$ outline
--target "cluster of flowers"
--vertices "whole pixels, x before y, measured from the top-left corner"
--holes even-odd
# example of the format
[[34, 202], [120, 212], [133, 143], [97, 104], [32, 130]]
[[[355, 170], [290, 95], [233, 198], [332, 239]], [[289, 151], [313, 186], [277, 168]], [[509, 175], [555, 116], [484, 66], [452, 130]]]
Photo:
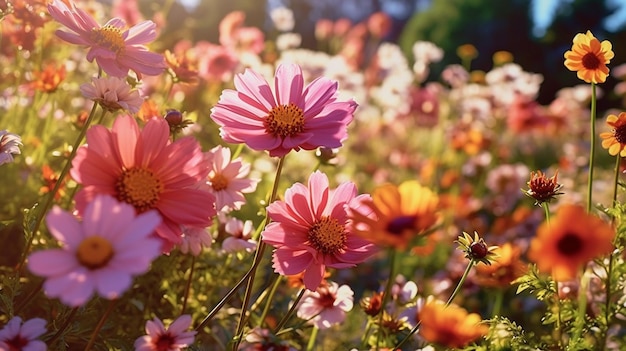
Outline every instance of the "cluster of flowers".
[[[617, 159], [613, 201], [604, 212], [610, 221], [592, 212], [595, 127], [595, 111], [593, 106], [586, 209], [576, 198], [559, 206], [553, 219], [549, 206], [565, 186], [541, 171], [532, 172], [522, 163], [493, 166], [495, 159], [511, 159], [510, 153], [489, 130], [502, 125], [521, 136], [520, 146], [545, 135], [557, 135], [568, 126], [577, 137], [587, 130], [577, 118], [586, 114], [584, 103], [597, 99], [596, 84], [605, 82], [613, 52], [609, 41], [600, 42], [589, 32], [575, 35], [572, 50], [565, 53], [565, 66], [590, 85], [566, 89], [547, 107], [534, 102], [542, 77], [522, 70], [505, 52], [493, 56], [498, 66], [485, 75], [458, 64], [446, 68], [441, 76], [446, 84], [428, 82], [430, 65], [444, 56], [435, 43], [415, 42], [412, 68], [396, 45], [381, 41], [390, 28], [390, 19], [379, 12], [363, 23], [320, 21], [315, 32], [325, 52], [299, 49], [292, 12], [283, 8], [271, 13], [277, 29], [283, 33], [276, 41], [276, 52], [266, 48], [261, 30], [245, 26], [245, 15], [236, 11], [221, 21], [219, 44], [181, 42], [159, 55], [147, 47], [158, 38], [156, 21], [140, 21], [135, 2], [116, 2], [115, 9], [136, 15], [112, 18], [102, 26], [90, 12], [70, 1], [52, 0], [43, 11], [66, 28], [56, 30], [57, 39], [89, 49], [73, 68], [94, 61], [100, 73], [78, 87], [83, 98], [92, 102], [91, 111], [78, 118], [76, 143], [62, 152], [65, 165], [59, 175], [48, 169], [42, 203], [25, 229], [27, 242], [13, 272], [18, 281], [42, 281], [15, 310], [10, 296], [5, 326], [0, 330], [0, 350], [40, 350], [69, 343], [64, 337], [73, 317], [94, 300], [111, 300], [84, 346], [87, 351], [99, 344], [111, 346], [99, 334], [115, 305], [159, 259], [168, 260], [178, 251], [194, 258], [188, 278], [191, 283], [196, 256], [201, 257], [221, 234], [221, 252], [243, 258], [250, 268], [210, 310], [186, 313], [189, 288], [185, 289], [182, 311], [178, 316], [155, 316], [145, 322], [145, 335], [131, 335], [136, 351], [177, 350], [214, 339], [225, 350], [220, 335], [234, 349], [314, 349], [319, 331], [345, 323], [358, 295], [367, 321], [358, 336], [362, 349], [400, 349], [404, 346], [462, 348], [488, 340], [489, 345], [532, 344], [536, 347], [563, 347], [564, 343], [610, 345], [624, 303], [613, 301], [625, 284], [614, 276], [623, 269], [619, 232], [622, 211], [617, 199], [621, 157], [626, 156], [626, 111], [606, 117], [611, 131], [600, 133], [603, 147]], [[557, 326], [552, 340], [526, 340], [500, 312], [505, 291], [513, 282], [556, 308], [544, 320]], [[206, 91], [218, 92], [210, 105], [210, 120], [219, 127], [220, 144], [203, 142], [194, 122], [181, 111], [158, 108], [158, 78], [172, 78], [162, 104], [171, 99], [183, 104]], [[19, 1], [9, 9], [3, 9], [3, 30], [15, 45], [35, 51], [36, 30], [49, 21], [37, 5]], [[401, 255], [423, 259], [437, 256], [437, 249], [450, 247], [455, 237], [459, 247], [445, 265], [446, 277], [417, 287], [418, 274], [408, 280], [399, 273]], [[263, 177], [244, 158], [244, 144], [255, 157], [265, 152], [276, 165], [270, 193], [259, 212], [266, 218], [257, 226], [236, 216], [263, 184]], [[47, 336], [46, 320], [36, 316], [23, 322], [17, 312], [41, 292], [50, 300], [57, 299], [71, 310], [64, 323]], [[373, 187], [371, 193], [359, 193], [356, 181], [319, 170], [342, 162], [340, 152], [345, 149], [356, 155], [383, 155], [390, 167], [377, 166], [375, 158], [360, 161], [368, 177], [359, 188]], [[376, 260], [388, 260], [387, 284], [366, 295], [349, 283], [348, 269], [366, 269]], [[312, 154], [315, 150], [318, 163], [305, 182], [296, 182], [278, 194], [288, 156]], [[455, 167], [445, 168], [443, 152], [435, 146], [429, 159], [415, 156], [425, 145], [419, 133], [432, 130], [443, 124], [439, 138], [447, 138]], [[30, 141], [4, 129], [0, 133], [0, 166], [9, 168]], [[36, 73], [30, 88], [53, 94], [65, 79], [66, 69], [52, 65]], [[287, 289], [288, 311], [278, 322], [270, 308], [284, 276], [299, 292], [293, 299]], [[478, 285], [496, 290], [490, 320], [483, 319], [478, 308], [468, 310]], [[246, 285], [226, 337], [209, 326], [210, 321], [224, 317], [225, 305]], [[565, 144], [560, 176], [580, 172], [580, 139]], [[252, 301], [267, 248], [271, 246], [271, 284]], [[447, 109], [461, 118], [448, 126], [439, 119]], [[458, 49], [466, 64], [477, 54], [468, 46]], [[520, 205], [524, 192], [536, 202], [533, 209]], [[585, 328], [587, 304], [593, 311], [593, 328]], [[486, 185], [483, 193], [467, 186], [479, 180]], [[348, 139], [349, 126], [360, 130], [359, 138]], [[30, 18], [27, 35], [20, 35], [25, 18]], [[293, 313], [302, 321], [287, 328]], [[520, 193], [519, 182], [526, 183], [528, 189]], [[160, 317], [172, 320], [167, 329]], [[234, 152], [225, 144], [240, 144]], [[592, 293], [604, 286], [604, 296]], [[1, 101], [10, 107], [10, 97]]]

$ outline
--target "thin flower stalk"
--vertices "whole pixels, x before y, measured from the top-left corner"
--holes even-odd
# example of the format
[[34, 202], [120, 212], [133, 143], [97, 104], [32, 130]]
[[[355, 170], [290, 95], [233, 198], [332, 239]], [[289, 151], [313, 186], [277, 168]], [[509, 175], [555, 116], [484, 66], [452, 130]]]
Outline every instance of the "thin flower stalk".
[[274, 334], [276, 334], [284, 327], [298, 307], [299, 307], [299, 303], [302, 298], [303, 297], [306, 290], [306, 288], [302, 288], [285, 316], [281, 319], [277, 325], [274, 330]]
[[[260, 319], [260, 325], [263, 326], [265, 320], [271, 306], [271, 303], [278, 287], [281, 281], [282, 276], [280, 275], [274, 275], [272, 285], [268, 295], [267, 301], [262, 312]], [[262, 291], [265, 293], [267, 290]], [[254, 310], [254, 305], [252, 309]]]
[[181, 315], [185, 314], [185, 310], [187, 306], [188, 299], [191, 287], [191, 284], [195, 267], [195, 260], [196, 256], [192, 255], [190, 266], [190, 270], [188, 278], [185, 286], [182, 305], [181, 310]]
[[79, 307], [74, 307], [63, 323], [52, 337], [46, 341], [48, 345], [52, 345], [63, 333], [67, 328], [72, 320], [73, 320], [75, 316], [78, 311]]
[[310, 351], [314, 350], [315, 342], [316, 344], [317, 335], [319, 331], [319, 329], [317, 326], [313, 326], [313, 328], [309, 337], [309, 340], [307, 344], [306, 351]]
[[100, 331], [108, 317], [111, 312], [113, 311], [116, 304], [118, 300], [114, 299], [115, 300], [111, 300], [108, 307], [100, 319], [98, 323], [94, 329], [88, 342], [84, 350], [84, 351], [88, 351], [92, 350], [93, 346]]
[[396, 273], [397, 265], [397, 250], [390, 248], [390, 271], [389, 275], [382, 298], [381, 309], [379, 313], [379, 317], [378, 322], [379, 325], [376, 342], [376, 350], [379, 350], [381, 335], [383, 332], [383, 323], [384, 309], [391, 291]]
[[595, 162], [596, 126], [595, 128], [596, 120], [596, 84], [592, 82], [591, 85], [592, 90], [591, 103], [590, 123], [591, 131], [590, 151], [589, 164], [588, 176], [587, 199], [587, 213], [591, 212], [592, 202], [592, 187]]

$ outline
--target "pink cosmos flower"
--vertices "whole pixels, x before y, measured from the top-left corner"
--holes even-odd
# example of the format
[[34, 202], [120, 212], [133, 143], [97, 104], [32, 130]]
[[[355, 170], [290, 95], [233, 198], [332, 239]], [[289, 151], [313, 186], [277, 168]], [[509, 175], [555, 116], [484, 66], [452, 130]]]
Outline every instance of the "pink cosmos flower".
[[226, 252], [233, 253], [231, 252], [243, 251], [250, 252], [254, 251], [257, 245], [256, 241], [251, 238], [254, 230], [252, 221], [248, 220], [244, 222], [236, 218], [229, 218], [226, 222], [224, 230], [229, 235], [222, 243], [222, 249]]
[[86, 136], [87, 145], [80, 148], [72, 163], [71, 175], [82, 187], [75, 197], [77, 210], [81, 213], [97, 194], [109, 194], [124, 202], [131, 204], [139, 214], [155, 208], [164, 220], [156, 229], [156, 233], [163, 241], [163, 249], [166, 253], [175, 245], [181, 243], [182, 227], [209, 227], [216, 212], [214, 207], [215, 197], [207, 190], [200, 187], [208, 175], [209, 165], [197, 141], [190, 136], [180, 138], [173, 142], [169, 139], [170, 129], [166, 120], [162, 118], [153, 118], [147, 121], [144, 127], [141, 131], [135, 119], [126, 115], [117, 118], [114, 122], [111, 130], [99, 125], [91, 127]]
[[336, 189], [329, 189], [328, 176], [316, 170], [309, 178], [308, 187], [298, 182], [286, 191], [284, 201], [275, 201], [266, 208], [271, 221], [262, 232], [262, 240], [276, 248], [273, 254], [273, 266], [275, 271], [282, 275], [294, 275], [304, 271], [303, 281], [306, 288], [314, 292], [322, 281], [326, 267], [341, 269], [354, 266], [364, 261], [376, 252], [374, 244], [352, 233], [352, 223], [348, 221], [347, 210], [367, 212], [362, 209], [362, 201], [370, 198], [369, 195], [357, 195], [356, 185], [350, 182], [341, 183]]
[[102, 78], [92, 78], [92, 83], [85, 83], [80, 86], [80, 91], [84, 97], [100, 104], [105, 109], [112, 111], [116, 111], [122, 109], [126, 110], [132, 113], [137, 113], [140, 109], [143, 103], [143, 99], [137, 90], [131, 88], [129, 84], [123, 79], [116, 77], [104, 77]]
[[202, 251], [203, 247], [210, 247], [213, 241], [212, 235], [208, 232], [206, 228], [198, 227], [184, 227], [183, 225], [182, 232], [183, 234], [181, 239], [180, 247], [180, 251], [185, 254], [190, 253], [194, 256], [198, 256]]
[[192, 320], [190, 315], [181, 315], [166, 328], [160, 319], [156, 317], [152, 320], [146, 322], [145, 330], [147, 335], [137, 338], [134, 344], [135, 351], [179, 351], [188, 346], [193, 344], [196, 331], [186, 331], [190, 327]]
[[342, 323], [346, 317], [346, 312], [349, 312], [353, 307], [354, 293], [348, 285], [342, 285], [340, 288], [336, 282], [328, 282], [328, 284], [319, 286], [315, 291], [305, 291], [297, 310], [297, 316], [302, 319], [307, 320], [320, 329], [325, 329], [329, 328], [333, 325]]
[[232, 79], [233, 73], [239, 64], [239, 59], [234, 51], [231, 48], [202, 41], [196, 44], [196, 49], [198, 60], [198, 75], [202, 78], [210, 82], [226, 82]]
[[46, 320], [39, 318], [34, 318], [27, 321], [22, 324], [22, 319], [15, 315], [0, 331], [0, 351], [18, 351], [22, 350], [27, 351], [47, 351], [47, 346], [42, 340], [35, 340], [46, 332]]
[[7, 163], [13, 162], [14, 158], [13, 157], [14, 154], [20, 154], [21, 152], [19, 147], [22, 143], [20, 136], [9, 132], [5, 130], [0, 130], [0, 165]]
[[243, 162], [241, 158], [231, 159], [231, 152], [229, 148], [221, 146], [216, 146], [205, 154], [211, 165], [211, 170], [209, 171], [207, 184], [210, 186], [210, 189], [216, 198], [216, 209], [221, 211], [234, 209], [238, 210], [247, 202], [243, 193], [250, 193], [255, 191], [259, 179], [251, 179], [247, 178], [250, 171], [250, 164]]
[[260, 74], [249, 69], [235, 76], [234, 82], [236, 90], [227, 89], [223, 91], [217, 104], [213, 107], [211, 117], [220, 127], [220, 134], [225, 141], [231, 143], [245, 143], [254, 150], [268, 150], [271, 156], [283, 156], [292, 150], [312, 150], [322, 146], [330, 148], [340, 147], [347, 136], [347, 126], [352, 120], [357, 104], [354, 100], [337, 101], [337, 82], [321, 76], [305, 86], [301, 67], [295, 64], [280, 64], [275, 72], [274, 91]]
[[145, 21], [126, 29], [126, 23], [121, 18], [113, 18], [101, 26], [85, 11], [76, 7], [73, 2], [69, 0], [71, 8], [60, 0], [54, 0], [48, 6], [49, 13], [55, 20], [68, 28], [71, 32], [56, 30], [57, 36], [70, 43], [90, 47], [86, 57], [89, 62], [93, 62], [94, 58], [100, 68], [109, 75], [119, 77], [126, 77], [129, 70], [134, 71], [141, 80], [142, 74], [151, 75], [158, 75], [163, 72], [166, 66], [162, 55], [150, 52], [145, 45], [156, 38], [156, 24], [151, 21]]
[[56, 206], [47, 214], [46, 222], [51, 234], [61, 243], [62, 247], [34, 252], [29, 256], [28, 267], [34, 274], [45, 277], [44, 290], [49, 297], [58, 297], [64, 304], [74, 307], [84, 305], [94, 292], [107, 299], [118, 299], [131, 285], [133, 276], [145, 273], [154, 259], [159, 255], [160, 242], [151, 235], [162, 220], [156, 211], [147, 211], [137, 216], [132, 206], [119, 202], [111, 196], [100, 195], [84, 208], [82, 222], [78, 221], [73, 215]]

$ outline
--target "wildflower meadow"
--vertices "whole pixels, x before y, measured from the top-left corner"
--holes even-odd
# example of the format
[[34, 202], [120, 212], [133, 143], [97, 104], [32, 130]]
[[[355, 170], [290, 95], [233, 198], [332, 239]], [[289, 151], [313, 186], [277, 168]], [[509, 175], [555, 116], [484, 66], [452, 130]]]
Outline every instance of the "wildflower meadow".
[[[317, 21], [315, 29], [316, 49], [304, 48], [294, 28], [297, 18], [287, 6], [271, 11], [271, 31], [248, 24], [244, 11], [232, 11], [220, 19], [215, 42], [167, 36], [165, 18], [172, 1], [165, 1], [149, 19], [135, 1], [45, 0], [0, 1], [2, 70], [0, 111], [0, 351], [83, 350], [175, 351], [180, 350], [475, 350], [626, 350], [626, 206], [624, 202], [626, 141], [626, 104], [599, 110], [598, 102], [624, 92], [619, 83], [613, 91], [603, 88], [607, 80], [626, 78], [626, 58], [613, 51], [619, 46], [583, 27], [573, 32], [556, 68], [579, 79], [576, 85], [562, 86], [548, 104], [536, 100], [546, 77], [525, 69], [509, 51], [480, 52], [469, 42], [450, 53], [432, 41], [416, 40], [408, 53], [385, 37], [392, 28], [389, 15], [377, 11], [358, 24], [345, 19]], [[479, 54], [493, 57], [489, 71], [472, 69], [472, 62]], [[449, 55], [459, 59], [434, 75], [431, 69]]]

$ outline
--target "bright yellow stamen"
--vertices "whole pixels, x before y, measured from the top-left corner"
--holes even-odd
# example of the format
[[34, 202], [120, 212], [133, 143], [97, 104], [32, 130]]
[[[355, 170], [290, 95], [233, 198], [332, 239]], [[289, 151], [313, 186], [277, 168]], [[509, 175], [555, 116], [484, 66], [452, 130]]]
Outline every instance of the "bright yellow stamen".
[[123, 53], [125, 49], [125, 43], [124, 39], [122, 35], [122, 31], [118, 28], [113, 26], [104, 26], [100, 28], [96, 28], [92, 29], [91, 34], [91, 40], [98, 44], [98, 45], [109, 49], [117, 54]]
[[345, 227], [339, 223], [336, 219], [328, 217], [323, 217], [313, 224], [308, 232], [308, 240], [315, 249], [325, 254], [334, 254], [339, 252], [344, 249], [347, 238], [346, 234]]
[[137, 211], [141, 213], [154, 208], [158, 203], [161, 192], [165, 189], [162, 183], [151, 170], [143, 168], [131, 168], [123, 173], [117, 181], [115, 186], [118, 200], [128, 203], [134, 206]]
[[273, 108], [265, 119], [264, 124], [267, 132], [275, 136], [284, 137], [296, 135], [304, 131], [304, 117], [303, 110], [299, 107], [292, 103], [288, 105], [280, 105]]
[[227, 188], [229, 183], [229, 180], [220, 173], [216, 173], [212, 178], [210, 178], [211, 185], [214, 190], [217, 191], [223, 190]]
[[76, 253], [76, 257], [81, 264], [91, 270], [97, 269], [105, 266], [113, 256], [114, 252], [111, 243], [105, 238], [98, 236], [91, 236], [86, 238], [80, 243]]

